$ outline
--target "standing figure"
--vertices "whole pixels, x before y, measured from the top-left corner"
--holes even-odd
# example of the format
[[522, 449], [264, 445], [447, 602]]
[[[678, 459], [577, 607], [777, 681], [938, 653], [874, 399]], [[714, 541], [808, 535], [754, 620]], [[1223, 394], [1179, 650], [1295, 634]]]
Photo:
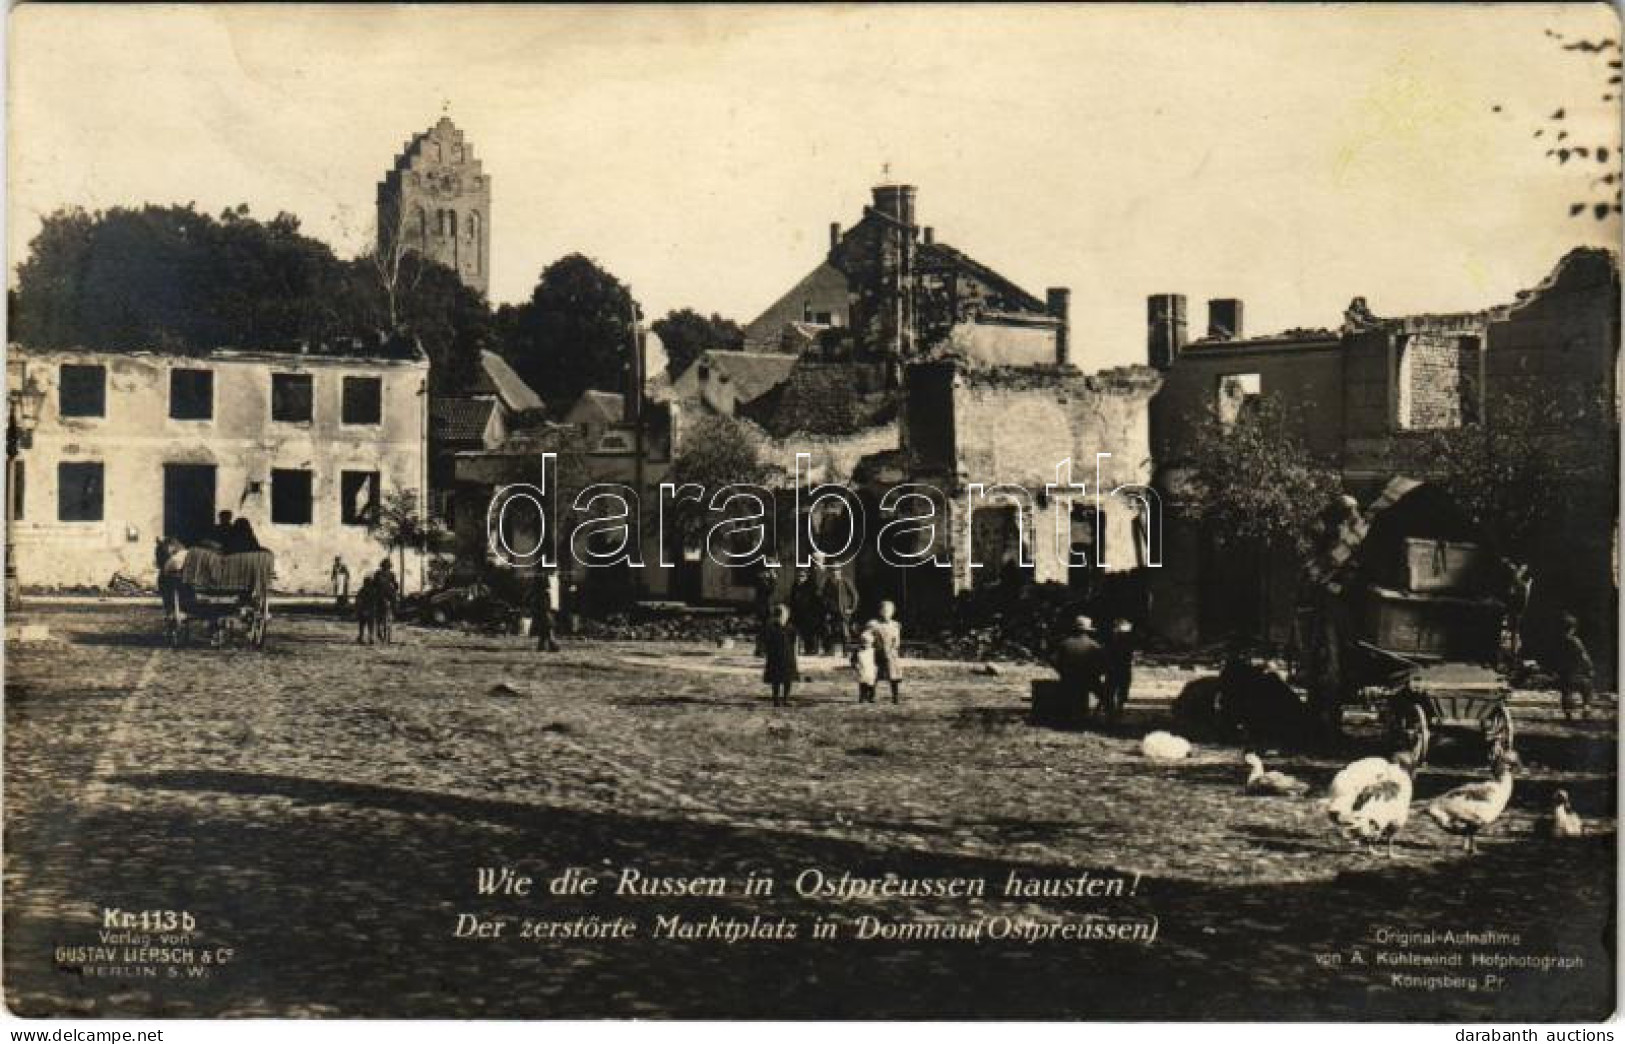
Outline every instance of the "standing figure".
[[537, 571], [531, 589], [529, 606], [532, 619], [532, 635], [537, 638], [537, 651], [558, 652], [560, 648], [555, 638], [555, 629], [558, 594], [558, 576], [552, 569], [542, 568]]
[[1557, 675], [1561, 697], [1561, 707], [1566, 720], [1572, 719], [1577, 702], [1581, 718], [1589, 718], [1594, 691], [1594, 665], [1584, 644], [1577, 631], [1577, 620], [1571, 613], [1564, 613], [1561, 619], [1562, 633], [1556, 645], [1554, 661], [1551, 665]]
[[1136, 637], [1132, 623], [1125, 619], [1116, 619], [1105, 637], [1106, 670], [1104, 706], [1108, 716], [1115, 717], [1121, 713], [1129, 698], [1132, 681]]
[[778, 569], [764, 559], [758, 566], [753, 576], [754, 601], [753, 605], [757, 627], [757, 637], [754, 655], [761, 658], [764, 654], [762, 637], [771, 619], [774, 601], [779, 581]]
[[350, 582], [350, 573], [341, 556], [335, 556], [330, 572], [330, 576], [336, 605], [340, 610], [344, 609], [348, 603]]
[[358, 623], [358, 644], [369, 645], [375, 641], [377, 626], [377, 585], [375, 575], [369, 574], [363, 580], [358, 590], [355, 602], [356, 615]]
[[799, 679], [797, 652], [798, 635], [791, 623], [791, 613], [789, 607], [781, 603], [774, 606], [771, 619], [763, 631], [762, 639], [765, 661], [763, 679], [770, 687], [774, 706], [787, 706], [794, 683]]
[[838, 646], [843, 648], [850, 639], [850, 621], [857, 608], [858, 594], [856, 588], [839, 567], [827, 567], [820, 556], [816, 561], [815, 576], [823, 609], [823, 627], [824, 653], [833, 656]]
[[878, 666], [876, 652], [876, 637], [874, 631], [866, 628], [858, 638], [858, 644], [851, 657], [851, 663], [857, 675], [858, 681], [858, 703], [875, 703], [875, 694], [878, 677]]
[[1508, 641], [1508, 651], [1515, 661], [1519, 656], [1522, 648], [1521, 636], [1523, 620], [1532, 590], [1532, 578], [1527, 564], [1517, 563], [1512, 566], [1506, 594], [1506, 602]]
[[789, 609], [794, 627], [801, 636], [802, 651], [811, 656], [821, 652], [824, 609], [820, 594], [809, 570], [799, 569], [789, 595]]
[[888, 599], [880, 602], [878, 618], [869, 622], [866, 629], [874, 635], [876, 655], [877, 681], [889, 682], [893, 704], [900, 703], [902, 629], [900, 622], [895, 619], [896, 604]]
[[386, 556], [372, 577], [375, 585], [375, 627], [378, 639], [381, 644], [390, 644], [392, 636], [392, 623], [400, 592], [398, 580], [393, 570], [390, 559]]
[[1068, 698], [1077, 700], [1085, 716], [1091, 711], [1091, 697], [1098, 698], [1103, 707], [1107, 702], [1106, 684], [1109, 668], [1107, 653], [1091, 634], [1094, 625], [1088, 616], [1077, 616], [1073, 622], [1070, 635], [1059, 643], [1053, 663], [1060, 677], [1060, 686]]

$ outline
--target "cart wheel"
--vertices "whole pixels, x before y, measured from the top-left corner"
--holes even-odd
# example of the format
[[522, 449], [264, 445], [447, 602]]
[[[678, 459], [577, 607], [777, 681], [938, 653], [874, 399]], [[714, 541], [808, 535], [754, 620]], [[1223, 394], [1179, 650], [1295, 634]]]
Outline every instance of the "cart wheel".
[[1429, 748], [1431, 732], [1426, 709], [1421, 703], [1413, 703], [1404, 709], [1400, 725], [1405, 741], [1416, 765], [1420, 765], [1425, 762]]
[[1483, 728], [1487, 754], [1493, 758], [1497, 750], [1510, 751], [1514, 749], [1515, 730], [1510, 712], [1505, 706], [1495, 708], [1484, 720]]
[[448, 611], [444, 606], [436, 605], [431, 610], [429, 616], [432, 623], [438, 626], [446, 626], [452, 621]]

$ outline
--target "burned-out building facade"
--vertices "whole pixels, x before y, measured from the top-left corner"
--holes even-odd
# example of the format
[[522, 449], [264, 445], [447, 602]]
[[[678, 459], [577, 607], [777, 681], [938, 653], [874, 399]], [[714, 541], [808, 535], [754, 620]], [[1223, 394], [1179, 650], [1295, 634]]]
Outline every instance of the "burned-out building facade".
[[1180, 468], [1206, 410], [1226, 422], [1254, 396], [1275, 396], [1290, 408], [1286, 415], [1302, 445], [1335, 469], [1346, 492], [1365, 505], [1395, 476], [1437, 480], [1448, 465], [1432, 450], [1439, 432], [1495, 432], [1516, 424], [1541, 453], [1561, 462], [1537, 538], [1524, 554], [1535, 579], [1525, 629], [1534, 648], [1559, 614], [1573, 612], [1599, 661], [1612, 661], [1618, 512], [1615, 461], [1619, 423], [1619, 283], [1617, 258], [1606, 250], [1578, 249], [1564, 256], [1544, 280], [1506, 304], [1472, 312], [1385, 317], [1375, 314], [1363, 298], [1354, 298], [1337, 329], [1301, 329], [1265, 336], [1244, 337], [1239, 302], [1212, 302], [1205, 337], [1189, 339], [1184, 298], [1159, 294], [1148, 301], [1148, 360], [1162, 375], [1162, 386], [1151, 406], [1151, 441], [1166, 506], [1164, 566], [1155, 577], [1155, 625], [1161, 636], [1178, 645], [1220, 641], [1241, 627], [1280, 643], [1290, 642], [1299, 575], [1290, 565], [1264, 571], [1236, 547], [1222, 547], [1183, 516], [1179, 502]]

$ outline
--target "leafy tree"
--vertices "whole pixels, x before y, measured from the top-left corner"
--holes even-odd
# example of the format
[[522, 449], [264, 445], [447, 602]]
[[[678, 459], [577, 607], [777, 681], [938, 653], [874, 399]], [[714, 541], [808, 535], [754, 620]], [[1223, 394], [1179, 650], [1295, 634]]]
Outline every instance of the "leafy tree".
[[371, 530], [374, 538], [392, 553], [399, 555], [399, 576], [404, 578], [406, 574], [406, 550], [426, 551], [442, 542], [446, 536], [435, 521], [425, 516], [419, 509], [419, 494], [416, 489], [398, 488], [384, 495]]
[[[1588, 502], [1598, 493], [1611, 500], [1618, 428], [1605, 401], [1583, 394], [1542, 396], [1538, 405], [1527, 396], [1502, 396], [1492, 401], [1486, 422], [1416, 433], [1396, 452], [1415, 462], [1415, 471], [1428, 476], [1489, 531], [1502, 555], [1524, 564], [1536, 559], [1538, 537], [1561, 529], [1553, 526], [1568, 512], [1597, 506]], [[1614, 431], [1616, 439], [1597, 437], [1604, 431]]]
[[760, 437], [749, 427], [732, 417], [709, 416], [698, 419], [684, 434], [681, 448], [674, 460], [666, 481], [676, 485], [695, 483], [705, 491], [705, 502], [677, 501], [671, 506], [670, 518], [678, 533], [689, 546], [697, 545], [717, 519], [705, 510], [710, 496], [724, 486], [739, 484], [763, 487], [772, 486], [784, 477], [784, 469], [764, 459]]
[[1302, 439], [1303, 422], [1297, 413], [1273, 394], [1251, 397], [1233, 420], [1223, 420], [1217, 410], [1209, 410], [1194, 421], [1179, 499], [1182, 509], [1224, 538], [1246, 544], [1284, 548], [1303, 561], [1313, 552], [1315, 523], [1340, 488], [1339, 472], [1331, 463], [1316, 456]]
[[[1620, 167], [1621, 148], [1611, 143], [1580, 138], [1576, 129], [1581, 115], [1596, 111], [1590, 97], [1549, 104], [1532, 136], [1548, 145], [1544, 154], [1560, 167], [1571, 163], [1586, 185], [1582, 198], [1569, 204], [1570, 217], [1590, 216], [1600, 222], [1622, 211], [1622, 173]], [[1602, 63], [1596, 70], [1603, 110], [1610, 128], [1617, 124], [1621, 91], [1621, 51], [1618, 39], [1610, 37], [1572, 39], [1548, 28], [1544, 35], [1564, 50], [1592, 63]], [[1492, 105], [1492, 112], [1503, 113], [1506, 107], [1499, 103]]]
[[1251, 554], [1260, 567], [1260, 619], [1269, 627], [1273, 563], [1277, 555], [1285, 553], [1300, 570], [1314, 553], [1321, 517], [1341, 487], [1337, 467], [1313, 453], [1300, 433], [1307, 427], [1302, 408], [1290, 409], [1279, 397], [1267, 395], [1248, 396], [1229, 417], [1213, 406], [1191, 421], [1187, 453], [1179, 463], [1177, 508], [1223, 542]]
[[18, 340], [38, 346], [115, 349], [145, 346], [200, 352], [220, 347], [261, 347], [300, 339], [323, 340], [357, 331], [343, 266], [327, 246], [300, 233], [298, 219], [283, 213], [266, 223], [253, 219], [244, 205], [212, 217], [188, 206], [116, 207], [106, 211], [62, 210], [47, 217], [19, 268], [14, 316]]
[[528, 302], [500, 314], [497, 322], [503, 333], [503, 354], [516, 371], [543, 397], [556, 404], [568, 403], [588, 388], [616, 391], [624, 388], [630, 355], [634, 301], [627, 287], [589, 258], [572, 253], [546, 267]]
[[496, 344], [496, 320], [482, 295], [463, 284], [452, 268], [410, 252], [401, 260], [402, 290], [392, 305], [385, 287], [379, 282], [371, 258], [361, 258], [349, 265], [347, 274], [358, 303], [355, 309], [373, 326], [403, 330], [418, 338], [431, 362], [431, 392], [450, 395], [467, 388], [477, 374], [479, 352]]
[[660, 338], [668, 357], [668, 372], [674, 377], [678, 376], [702, 353], [709, 350], [739, 350], [744, 344], [744, 330], [738, 324], [715, 313], [708, 317], [690, 308], [669, 311], [666, 316], [652, 323], [652, 328]]
[[397, 330], [417, 335], [431, 359], [434, 391], [456, 390], [472, 378], [479, 349], [493, 340], [493, 318], [482, 296], [464, 287], [450, 269], [410, 253], [400, 260], [401, 286], [393, 298], [380, 282], [372, 258], [341, 262], [326, 245], [301, 233], [298, 219], [286, 213], [261, 223], [243, 205], [210, 217], [190, 206], [147, 206], [94, 212], [64, 209], [47, 217], [18, 270], [18, 286], [8, 299], [12, 333], [20, 342], [40, 347], [110, 349], [145, 347], [200, 353], [223, 347], [263, 348]]

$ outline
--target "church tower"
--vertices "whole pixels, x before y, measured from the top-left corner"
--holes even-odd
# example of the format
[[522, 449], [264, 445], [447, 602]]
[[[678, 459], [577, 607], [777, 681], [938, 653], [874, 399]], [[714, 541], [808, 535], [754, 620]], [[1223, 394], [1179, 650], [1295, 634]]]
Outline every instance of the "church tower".
[[385, 257], [398, 250], [417, 252], [454, 270], [465, 285], [485, 294], [489, 280], [491, 182], [463, 135], [444, 115], [434, 127], [411, 138], [377, 188], [378, 250]]

